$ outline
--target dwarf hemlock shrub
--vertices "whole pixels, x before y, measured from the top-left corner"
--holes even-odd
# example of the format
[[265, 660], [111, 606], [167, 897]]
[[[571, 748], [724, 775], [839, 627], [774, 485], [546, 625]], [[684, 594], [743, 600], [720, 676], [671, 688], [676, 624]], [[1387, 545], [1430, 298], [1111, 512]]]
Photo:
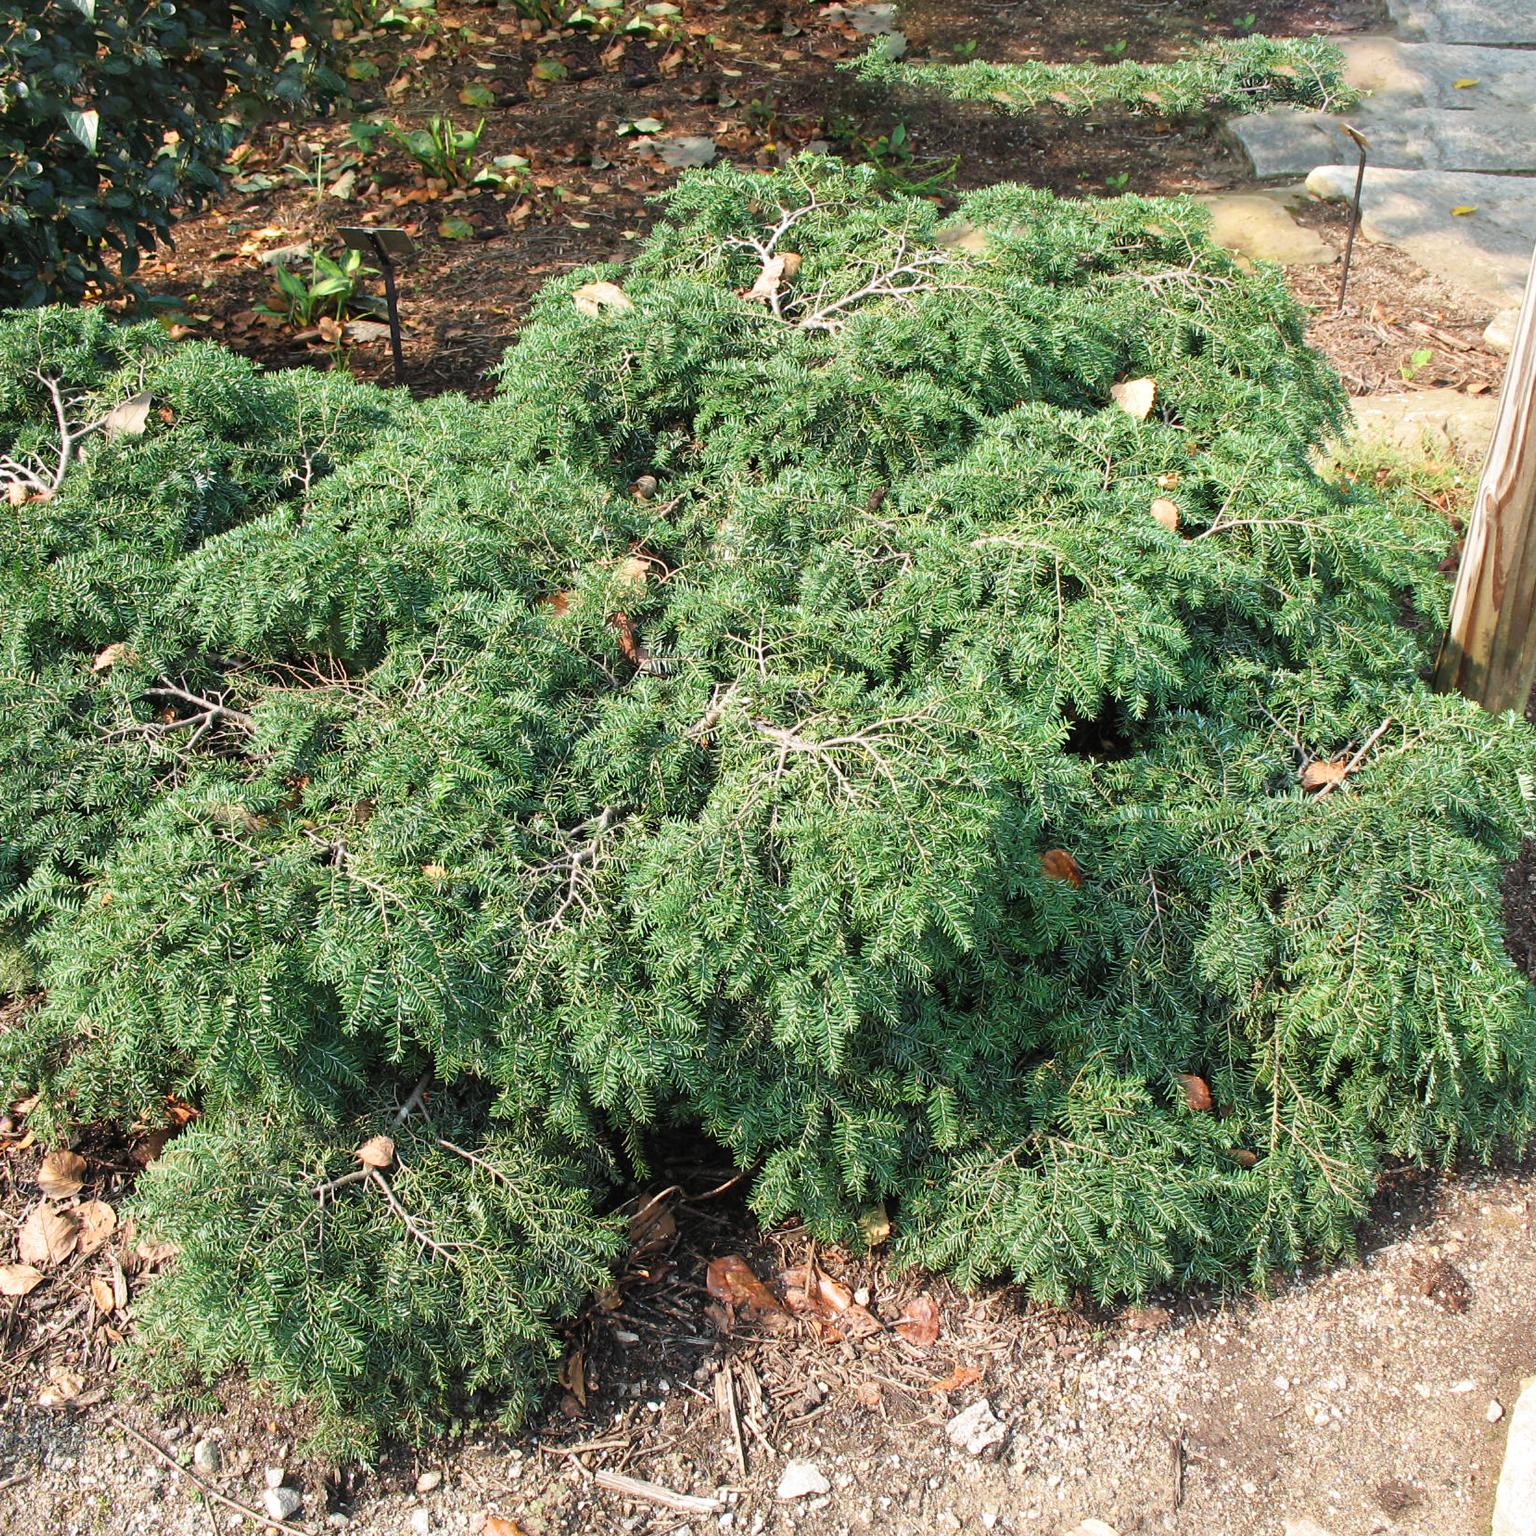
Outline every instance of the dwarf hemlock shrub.
[[[856, 1242], [859, 1212], [887, 1200], [899, 1256], [973, 1279], [1015, 1275], [1041, 1297], [1137, 1295], [1164, 1283], [1238, 1282], [1346, 1245], [1383, 1159], [1480, 1155], [1532, 1126], [1533, 1000], [1501, 946], [1499, 868], [1531, 828], [1532, 732], [1420, 681], [1443, 601], [1444, 522], [1318, 475], [1313, 449], [1343, 419], [1344, 398], [1274, 269], [1240, 270], [1188, 201], [1067, 202], [1014, 186], [970, 194], [960, 212], [981, 238], [957, 244], [931, 203], [874, 196], [869, 172], [805, 158], [780, 174], [692, 173], [632, 263], [579, 271], [546, 286], [488, 401], [410, 399], [329, 375], [267, 374], [216, 348], [50, 309], [0, 325], [0, 447], [17, 490], [0, 504], [0, 914], [42, 994], [0, 1044], [0, 1077], [39, 1090], [50, 1122], [160, 1114], [170, 1092], [203, 1111], [141, 1180], [138, 1220], [181, 1255], [141, 1308], [139, 1365], [164, 1379], [236, 1365], [342, 1421], [420, 1431], [485, 1395], [522, 1410], [547, 1376], [556, 1325], [601, 1278], [619, 1235], [604, 1209], [658, 1127], [699, 1127], [753, 1169], [756, 1211]], [[57, 407], [83, 431], [135, 399], [59, 468]]]
[[881, 42], [845, 66], [865, 79], [930, 92], [954, 99], [985, 102], [998, 112], [1019, 113], [1047, 108], [1075, 116], [1113, 104], [1132, 113], [1162, 117], [1180, 117], [1216, 112], [1240, 114], [1287, 106], [1318, 110], [1346, 110], [1360, 98], [1344, 79], [1344, 55], [1337, 45], [1320, 38], [1272, 38], [1257, 35], [1207, 44], [1167, 63], [1052, 64], [1037, 60], [1001, 64], [977, 60], [954, 64], [893, 60]]
[[321, 7], [313, 0], [33, 0], [0, 8], [0, 309], [78, 298], [93, 284], [109, 287], [134, 275], [144, 252], [167, 238], [174, 212], [198, 209], [218, 187], [218, 170], [238, 135], [240, 116], [269, 106], [290, 109], [343, 84], [323, 63]]

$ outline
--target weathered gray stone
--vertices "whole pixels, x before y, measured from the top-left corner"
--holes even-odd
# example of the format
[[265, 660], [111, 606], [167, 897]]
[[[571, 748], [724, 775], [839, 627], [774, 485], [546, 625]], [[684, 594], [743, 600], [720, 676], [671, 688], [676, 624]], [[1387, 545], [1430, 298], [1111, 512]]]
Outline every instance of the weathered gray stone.
[[[1536, 230], [1536, 180], [1472, 173], [1368, 168], [1363, 189], [1361, 231], [1366, 239], [1394, 245], [1455, 289], [1499, 309], [1520, 303]], [[1306, 179], [1309, 192], [1326, 200], [1343, 200], [1353, 196], [1355, 167], [1335, 164], [1317, 167]], [[1473, 210], [1458, 215], [1456, 208]]]
[[1536, 8], [1527, 0], [1387, 0], [1389, 13], [1404, 37], [1450, 43], [1536, 46]]
[[1388, 396], [1364, 396], [1351, 401], [1358, 439], [1390, 445], [1410, 454], [1451, 455], [1474, 458], [1482, 454], [1491, 438], [1498, 403], [1495, 395], [1470, 396], [1447, 387]]
[[1340, 127], [1347, 121], [1370, 140], [1370, 163], [1381, 167], [1522, 172], [1536, 170], [1536, 52], [1486, 47], [1404, 43], [1396, 39], [1371, 37], [1344, 42], [1346, 81], [1366, 98], [1345, 115], [1282, 110], [1236, 118], [1228, 125], [1260, 176], [1304, 174], [1319, 164], [1352, 162], [1358, 153]]
[[1272, 261], [1282, 265], [1304, 265], [1325, 264], [1337, 260], [1337, 252], [1314, 232], [1299, 226], [1277, 199], [1255, 194], [1204, 197], [1200, 199], [1212, 212], [1212, 239], [1220, 246], [1253, 258]]

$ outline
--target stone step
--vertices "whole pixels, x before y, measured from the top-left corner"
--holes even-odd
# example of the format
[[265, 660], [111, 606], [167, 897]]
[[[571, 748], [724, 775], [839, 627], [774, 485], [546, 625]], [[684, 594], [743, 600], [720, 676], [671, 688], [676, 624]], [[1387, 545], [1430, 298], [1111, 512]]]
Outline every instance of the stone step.
[[1507, 108], [1478, 112], [1433, 108], [1381, 109], [1369, 108], [1341, 117], [1323, 113], [1277, 110], [1232, 121], [1228, 126], [1251, 161], [1255, 177], [1302, 176], [1320, 164], [1357, 159], [1358, 150], [1339, 125], [1348, 122], [1370, 141], [1368, 163], [1390, 168], [1513, 173], [1536, 172], [1536, 107], [1530, 110]]
[[1358, 108], [1344, 115], [1282, 110], [1235, 119], [1228, 125], [1260, 177], [1304, 175], [1318, 164], [1353, 160], [1357, 152], [1339, 125], [1348, 122], [1369, 138], [1371, 162], [1379, 166], [1467, 171], [1536, 172], [1536, 52], [1488, 47], [1404, 43], [1394, 38], [1363, 38], [1344, 42], [1346, 81], [1367, 96]]
[[1529, 0], [1387, 0], [1389, 13], [1404, 38], [1450, 43], [1536, 46], [1536, 6]]
[[[1368, 168], [1362, 192], [1361, 234], [1367, 239], [1393, 245], [1452, 287], [1498, 310], [1520, 303], [1536, 237], [1536, 180], [1510, 176], [1428, 170]], [[1316, 167], [1306, 178], [1307, 191], [1325, 200], [1348, 200], [1353, 194], [1356, 172], [1352, 164], [1332, 164]], [[1452, 212], [1459, 207], [1474, 210], [1463, 215]]]

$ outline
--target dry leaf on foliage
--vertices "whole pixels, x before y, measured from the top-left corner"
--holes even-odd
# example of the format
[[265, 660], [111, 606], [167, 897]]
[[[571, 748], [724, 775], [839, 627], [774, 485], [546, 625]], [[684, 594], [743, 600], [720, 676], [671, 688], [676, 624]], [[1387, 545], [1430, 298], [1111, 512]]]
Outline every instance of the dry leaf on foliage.
[[651, 658], [648, 652], [640, 641], [632, 621], [624, 612], [615, 612], [608, 620], [609, 626], [617, 632], [621, 651], [633, 666], [643, 670], [648, 664]]
[[116, 1309], [121, 1310], [127, 1306], [129, 1299], [129, 1289], [126, 1276], [122, 1266], [114, 1256], [108, 1255], [111, 1269], [111, 1283]]
[[896, 1332], [908, 1343], [921, 1349], [929, 1348], [937, 1341], [940, 1331], [940, 1315], [939, 1308], [930, 1295], [925, 1293], [908, 1303], [896, 1325]]
[[1150, 378], [1141, 378], [1120, 383], [1111, 387], [1111, 398], [1122, 410], [1139, 420], [1144, 420], [1150, 413], [1155, 398], [1156, 382]]
[[6, 498], [9, 505], [14, 506], [24, 505], [30, 498], [31, 494], [29, 487], [20, 480], [11, 480], [6, 487]]
[[1298, 776], [1302, 785], [1307, 790], [1321, 789], [1327, 785], [1341, 781], [1347, 776], [1349, 761], [1346, 757], [1329, 761], [1317, 760], [1307, 763]]
[[169, 1128], [163, 1128], [148, 1133], [135, 1142], [131, 1152], [132, 1158], [142, 1166], [146, 1166], [160, 1156], [174, 1132]]
[[947, 1394], [964, 1388], [975, 1383], [981, 1379], [982, 1371], [975, 1366], [957, 1366], [948, 1376], [930, 1385], [926, 1390], [934, 1394]]
[[1247, 1169], [1254, 1167], [1258, 1161], [1258, 1155], [1249, 1149], [1232, 1149], [1228, 1155], [1242, 1168]]
[[740, 1255], [727, 1255], [710, 1261], [706, 1273], [706, 1290], [710, 1296], [729, 1307], [738, 1307], [767, 1316], [786, 1316], [785, 1308], [775, 1299]]
[[364, 1142], [352, 1155], [367, 1167], [377, 1169], [387, 1168], [393, 1163], [395, 1156], [395, 1145], [392, 1139], [383, 1135], [377, 1135]]
[[17, 1236], [18, 1256], [23, 1263], [45, 1266], [61, 1263], [73, 1253], [79, 1226], [73, 1217], [46, 1204], [39, 1204], [21, 1225]]
[[112, 1282], [104, 1277], [98, 1275], [91, 1277], [89, 1284], [90, 1291], [94, 1304], [102, 1314], [110, 1314], [116, 1307], [115, 1291]]
[[652, 499], [657, 492], [659, 483], [657, 477], [649, 474], [645, 474], [638, 477], [630, 486], [631, 495], [637, 500], [642, 501]]
[[94, 1252], [104, 1244], [117, 1227], [117, 1216], [115, 1210], [106, 1202], [99, 1200], [88, 1200], [80, 1204], [75, 1213], [80, 1225], [76, 1246], [78, 1254], [88, 1255]]
[[650, 561], [640, 556], [630, 556], [620, 563], [616, 572], [618, 579], [629, 584], [641, 586], [645, 585], [648, 579]]
[[126, 642], [115, 642], [105, 647], [94, 659], [90, 670], [94, 673], [105, 670], [121, 662], [137, 659]]
[[483, 1536], [526, 1536], [525, 1531], [516, 1521], [498, 1516], [488, 1511], [484, 1517]]
[[174, 1257], [179, 1253], [179, 1246], [170, 1242], [152, 1242], [146, 1241], [138, 1244], [134, 1250], [133, 1257], [140, 1266], [150, 1267]]
[[114, 407], [105, 418], [104, 431], [109, 438], [121, 435], [132, 436], [142, 436], [146, 428], [152, 397], [147, 391], [136, 395]]
[[786, 266], [786, 258], [782, 254], [765, 259], [757, 278], [751, 287], [740, 291], [740, 297], [749, 302], [768, 302], [776, 295], [782, 283]]
[[872, 1249], [884, 1243], [891, 1236], [892, 1226], [885, 1204], [881, 1203], [867, 1209], [858, 1216], [858, 1224], [868, 1247]]
[[610, 282], [601, 281], [581, 285], [572, 291], [572, 301], [581, 313], [594, 317], [599, 316], [604, 306], [622, 310], [633, 309], [633, 303], [620, 287]]
[[0, 1295], [18, 1297], [27, 1295], [43, 1281], [44, 1275], [36, 1266], [28, 1263], [0, 1266]]
[[1158, 476], [1157, 483], [1159, 488], [1166, 491], [1177, 488], [1181, 481], [1181, 475], [1177, 472], [1169, 472]]
[[1074, 887], [1081, 887], [1083, 880], [1081, 869], [1075, 857], [1068, 851], [1061, 849], [1052, 849], [1041, 855], [1042, 871], [1047, 878], [1069, 881]]
[[86, 1158], [64, 1148], [48, 1152], [43, 1157], [36, 1180], [43, 1193], [53, 1199], [65, 1199], [80, 1192], [87, 1170]]
[[1150, 511], [1154, 520], [1169, 531], [1176, 531], [1179, 525], [1180, 513], [1177, 503], [1165, 497], [1158, 497], [1151, 502]]
[[1184, 1090], [1187, 1106], [1194, 1112], [1210, 1112], [1214, 1107], [1214, 1102], [1208, 1085], [1202, 1077], [1192, 1074], [1175, 1074], [1175, 1081], [1179, 1083]]

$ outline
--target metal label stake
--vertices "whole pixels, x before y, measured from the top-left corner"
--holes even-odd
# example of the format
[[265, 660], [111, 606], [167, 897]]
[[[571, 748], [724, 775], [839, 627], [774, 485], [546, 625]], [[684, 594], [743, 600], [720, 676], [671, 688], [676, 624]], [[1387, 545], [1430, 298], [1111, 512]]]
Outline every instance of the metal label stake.
[[396, 385], [406, 382], [394, 265], [394, 257], [404, 258], [414, 253], [415, 247], [411, 236], [403, 229], [396, 228], [338, 227], [337, 232], [347, 247], [374, 256], [379, 263], [384, 280]]
[[1337, 309], [1333, 318], [1337, 318], [1343, 314], [1352, 258], [1352, 253], [1361, 217], [1361, 201], [1369, 144], [1366, 138], [1348, 124], [1340, 124], [1341, 131], [1355, 143], [1359, 150], [1359, 160], [1352, 203], [1352, 214], [1345, 249]]

